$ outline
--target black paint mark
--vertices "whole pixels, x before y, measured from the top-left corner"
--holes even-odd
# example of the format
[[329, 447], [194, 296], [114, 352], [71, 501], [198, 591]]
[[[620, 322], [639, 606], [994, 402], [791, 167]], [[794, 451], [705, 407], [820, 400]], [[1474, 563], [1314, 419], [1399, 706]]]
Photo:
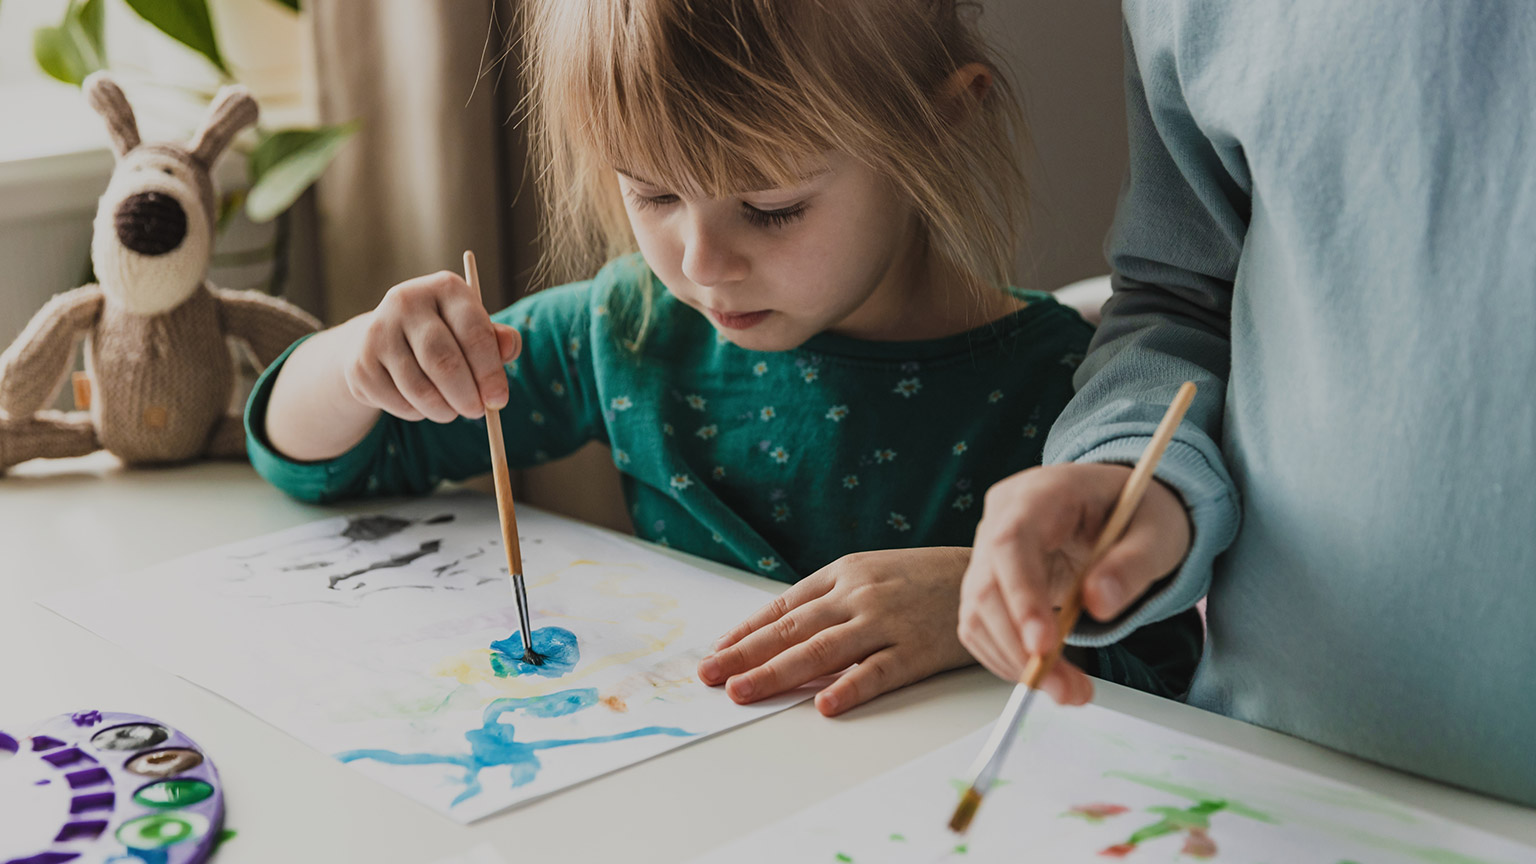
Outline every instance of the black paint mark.
[[454, 514], [444, 514], [425, 520], [424, 524], [433, 525], [443, 524], [454, 521], [456, 517]]
[[350, 517], [342, 536], [353, 541], [377, 541], [393, 535], [411, 525], [412, 521], [386, 515]]
[[458, 564], [460, 560], [456, 559], [433, 569], [433, 578], [440, 578], [449, 570]]
[[432, 540], [421, 543], [418, 550], [393, 557], [343, 575], [330, 577], [328, 587], [334, 589], [341, 582], [375, 570], [396, 568], [405, 566], [421, 558], [439, 551], [442, 540]]

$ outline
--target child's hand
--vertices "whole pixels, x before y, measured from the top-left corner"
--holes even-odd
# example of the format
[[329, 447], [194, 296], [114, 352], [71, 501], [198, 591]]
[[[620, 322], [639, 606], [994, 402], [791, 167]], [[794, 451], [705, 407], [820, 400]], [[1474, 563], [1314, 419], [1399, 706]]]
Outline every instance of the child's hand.
[[[1077, 571], [1086, 561], [1132, 469], [1117, 464], [1065, 464], [1025, 470], [994, 485], [986, 494], [984, 511], [961, 592], [959, 639], [982, 664], [1003, 679], [1021, 682], [1029, 657], [1051, 650], [1057, 640], [1055, 611]], [[1083, 580], [1083, 610], [1102, 622], [1112, 620], [1128, 608], [1153, 584], [1176, 569], [1190, 548], [1191, 530], [1187, 514], [1176, 493], [1160, 482], [1153, 482], [1121, 537]], [[1067, 661], [1059, 658], [1041, 686], [1060, 704], [1084, 704], [1093, 697], [1090, 678]]]
[[428, 419], [444, 424], [459, 416], [480, 417], [486, 407], [499, 408], [507, 404], [508, 390], [504, 365], [520, 354], [521, 336], [511, 327], [493, 323], [476, 293], [458, 274], [444, 271], [405, 281], [391, 288], [377, 308], [357, 321], [356, 346], [343, 370], [348, 390], [358, 402], [410, 421]]
[[820, 692], [815, 703], [823, 715], [833, 716], [880, 695], [937, 673], [973, 663], [953, 632], [959, 603], [959, 586], [970, 550], [956, 547], [872, 551], [847, 555], [804, 579], [724, 636], [698, 667], [699, 679], [712, 686], [725, 682], [728, 695], [739, 704], [769, 697], [858, 664]]

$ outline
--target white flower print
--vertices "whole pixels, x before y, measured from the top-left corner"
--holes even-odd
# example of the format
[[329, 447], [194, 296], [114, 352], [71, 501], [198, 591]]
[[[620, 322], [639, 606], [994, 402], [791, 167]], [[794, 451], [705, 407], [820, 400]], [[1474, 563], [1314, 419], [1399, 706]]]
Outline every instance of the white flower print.
[[776, 446], [769, 454], [777, 464], [786, 464], [790, 457], [790, 453], [782, 446]]
[[621, 449], [615, 450], [614, 458], [617, 465], [629, 465], [631, 460], [629, 454], [625, 451]]
[[775, 559], [771, 557], [763, 557], [757, 560], [757, 566], [762, 570], [767, 571], [771, 571], [775, 569], [779, 566], [779, 562]]
[[767, 373], [769, 368], [767, 362], [760, 361], [752, 367], [753, 375], [760, 377]]
[[759, 416], [762, 421], [767, 421], [772, 419], [777, 415], [774, 406], [766, 406], [759, 411]]
[[966, 442], [960, 441], [953, 445], [952, 452], [955, 455], [962, 455], [968, 448]]
[[1026, 424], [1023, 428], [1023, 437], [1032, 439], [1038, 436], [1038, 428], [1033, 424]]
[[778, 504], [773, 509], [773, 517], [775, 522], [782, 523], [788, 521], [791, 512], [789, 506], [785, 504]]
[[922, 386], [919, 378], [914, 377], [900, 380], [891, 392], [901, 395], [905, 398], [910, 398], [918, 392]]
[[610, 405], [611, 409], [615, 411], [626, 411], [633, 407], [634, 403], [629, 396], [625, 395], [612, 399]]
[[700, 395], [696, 394], [690, 394], [685, 397], [686, 404], [694, 410], [699, 411], [705, 410], [708, 401]]
[[825, 415], [826, 418], [835, 422], [839, 422], [850, 414], [849, 406], [845, 404], [839, 404], [829, 408]]
[[718, 480], [724, 479], [726, 475], [726, 468], [718, 465], [713, 468], [711, 475], [713, 479]]
[[891, 449], [887, 448], [886, 449], [878, 450], [874, 452], [875, 461], [880, 464], [884, 464], [893, 461], [897, 456], [897, 452]]
[[566, 388], [563, 382], [557, 380], [551, 382], [549, 386], [552, 393], [557, 396], [562, 396], [566, 393]]
[[568, 340], [567, 347], [568, 353], [571, 358], [575, 358], [579, 356], [581, 349], [581, 341], [577, 338], [574, 337]]
[[685, 474], [673, 474], [670, 479], [670, 486], [675, 490], [681, 491], [693, 485], [692, 479]]
[[707, 440], [715, 437], [718, 433], [718, 426], [715, 424], [709, 424], [696, 430], [695, 435], [700, 438]]
[[718, 532], [712, 532], [712, 540], [717, 543], [722, 543], [723, 545], [724, 540], [723, 536]]
[[1004, 396], [1003, 392], [999, 389], [989, 393], [987, 398], [989, 403], [993, 403], [994, 404], [1000, 401]]
[[543, 425], [545, 422], [545, 415], [538, 411], [532, 411], [529, 416], [532, 423], [536, 425]]
[[955, 509], [961, 511], [968, 510], [974, 502], [974, 496], [970, 493], [966, 493], [959, 496], [953, 501], [951, 506]]
[[1066, 367], [1076, 369], [1082, 362], [1085, 355], [1081, 353], [1070, 353], [1062, 356], [1059, 360], [1059, 364]]
[[665, 423], [662, 428], [665, 435], [671, 436], [675, 435], [675, 429], [671, 423]]
[[605, 305], [599, 305], [594, 308], [594, 317], [601, 317], [607, 314], [607, 309]]
[[906, 517], [893, 511], [889, 515], [886, 523], [896, 530], [902, 532], [910, 530], [911, 526]]
[[818, 370], [814, 367], [806, 367], [802, 372], [802, 377], [805, 383], [811, 383], [817, 380], [819, 376]]
[[859, 484], [859, 480], [858, 476], [854, 474], [846, 475], [842, 478], [842, 484], [843, 488], [848, 489], [856, 488]]

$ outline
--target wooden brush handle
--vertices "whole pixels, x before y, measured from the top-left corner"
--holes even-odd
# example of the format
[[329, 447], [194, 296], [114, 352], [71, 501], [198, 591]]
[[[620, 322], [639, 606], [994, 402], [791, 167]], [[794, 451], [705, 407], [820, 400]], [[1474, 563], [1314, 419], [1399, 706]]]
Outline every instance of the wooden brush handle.
[[[522, 560], [507, 457], [498, 411], [487, 406], [484, 411], [492, 465], [493, 478], [504, 544], [510, 575], [522, 573]], [[478, 296], [481, 292], [475, 257], [472, 251], [465, 251], [464, 256], [465, 280]]]

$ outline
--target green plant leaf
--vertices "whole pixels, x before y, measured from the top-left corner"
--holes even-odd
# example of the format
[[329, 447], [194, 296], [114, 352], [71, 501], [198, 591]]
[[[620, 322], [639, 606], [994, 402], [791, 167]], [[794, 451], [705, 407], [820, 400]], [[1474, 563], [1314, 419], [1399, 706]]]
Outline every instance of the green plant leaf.
[[167, 35], [206, 57], [214, 66], [227, 76], [233, 77], [223, 59], [216, 40], [206, 0], [126, 0], [127, 4], [140, 16]]
[[270, 220], [287, 209], [326, 169], [340, 148], [358, 129], [356, 121], [345, 124], [308, 129], [283, 130], [263, 136], [251, 154], [248, 163], [252, 185], [246, 200], [246, 213], [251, 222], [262, 223]]
[[61, 26], [40, 28], [34, 32], [33, 46], [35, 60], [45, 73], [63, 82], [79, 86], [89, 74], [105, 67], [105, 55], [102, 38], [102, 0], [72, 0], [66, 10]]

